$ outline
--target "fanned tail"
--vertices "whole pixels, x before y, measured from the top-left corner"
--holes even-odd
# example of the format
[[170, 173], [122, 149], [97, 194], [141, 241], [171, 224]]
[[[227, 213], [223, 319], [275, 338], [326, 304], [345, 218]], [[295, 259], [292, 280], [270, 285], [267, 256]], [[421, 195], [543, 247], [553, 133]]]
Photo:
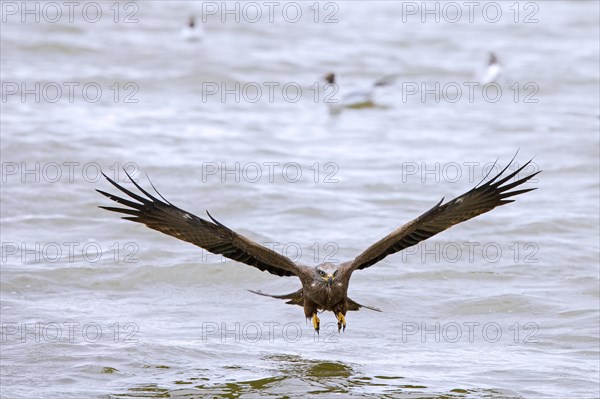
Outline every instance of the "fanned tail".
[[[286, 304], [296, 305], [303, 306], [304, 304], [303, 293], [303, 289], [301, 288], [294, 292], [287, 294], [278, 295], [268, 294], [263, 292], [259, 290], [248, 290], [248, 291], [258, 295], [265, 296], [277, 299], [287, 300]], [[361, 308], [369, 309], [373, 311], [382, 312], [379, 308], [363, 305], [356, 302], [349, 298], [347, 298], [349, 311], [357, 311]]]
[[304, 304], [303, 295], [303, 291], [301, 287], [300, 289], [296, 291], [289, 294], [277, 295], [268, 294], [263, 292], [259, 290], [255, 291], [253, 290], [247, 290], [258, 295], [270, 297], [277, 299], [289, 300], [285, 303], [289, 304], [303, 306]]

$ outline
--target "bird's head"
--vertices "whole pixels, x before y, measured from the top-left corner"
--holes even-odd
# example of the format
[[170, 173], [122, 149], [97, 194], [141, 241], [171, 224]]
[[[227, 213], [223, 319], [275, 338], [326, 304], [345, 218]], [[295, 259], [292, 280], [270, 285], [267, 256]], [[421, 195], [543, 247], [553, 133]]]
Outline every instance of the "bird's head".
[[324, 80], [329, 84], [335, 84], [335, 77], [334, 73], [328, 73], [324, 76]]
[[338, 273], [338, 268], [334, 264], [328, 263], [324, 263], [315, 267], [315, 271], [314, 280], [319, 283], [326, 284], [328, 287], [332, 285]]

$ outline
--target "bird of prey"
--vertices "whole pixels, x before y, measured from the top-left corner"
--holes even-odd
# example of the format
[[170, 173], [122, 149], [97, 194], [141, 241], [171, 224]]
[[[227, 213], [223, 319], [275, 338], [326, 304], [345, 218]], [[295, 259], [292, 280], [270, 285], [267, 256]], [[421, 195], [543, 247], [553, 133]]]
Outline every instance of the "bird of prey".
[[390, 255], [417, 244], [455, 225], [513, 201], [512, 197], [534, 190], [530, 188], [515, 189], [537, 175], [540, 171], [522, 177], [518, 176], [532, 161], [526, 163], [518, 169], [503, 176], [512, 163], [512, 160], [501, 172], [484, 183], [490, 173], [471, 190], [446, 203], [443, 199], [426, 212], [395, 230], [366, 249], [353, 260], [341, 264], [323, 263], [314, 267], [297, 264], [285, 256], [242, 236], [218, 221], [207, 212], [209, 220], [198, 217], [170, 203], [152, 186], [159, 198], [153, 196], [128, 176], [140, 193], [130, 191], [104, 175], [109, 182], [129, 198], [125, 198], [100, 190], [96, 190], [123, 207], [99, 206], [104, 209], [127, 215], [125, 219], [144, 224], [150, 228], [198, 246], [209, 251], [278, 276], [295, 276], [299, 278], [303, 288], [288, 295], [268, 295], [256, 290], [252, 292], [288, 301], [287, 303], [303, 306], [306, 319], [312, 319], [313, 328], [318, 334], [320, 322], [317, 311], [332, 311], [337, 316], [338, 331], [346, 328], [346, 312], [366, 308], [377, 310], [357, 303], [346, 296], [353, 271], [368, 268]]

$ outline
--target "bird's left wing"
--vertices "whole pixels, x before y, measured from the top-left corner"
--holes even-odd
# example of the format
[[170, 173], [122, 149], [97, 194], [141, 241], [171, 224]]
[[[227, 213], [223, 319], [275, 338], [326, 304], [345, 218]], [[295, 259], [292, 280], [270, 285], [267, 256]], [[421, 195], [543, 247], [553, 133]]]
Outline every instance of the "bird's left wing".
[[402, 226], [371, 246], [352, 261], [342, 265], [346, 272], [351, 272], [358, 269], [363, 269], [373, 265], [389, 255], [405, 249], [429, 238], [455, 225], [487, 212], [497, 207], [515, 201], [507, 198], [534, 190], [533, 188], [509, 191], [526, 182], [539, 173], [540, 171], [528, 175], [516, 181], [505, 184], [530, 164], [531, 160], [505, 177], [500, 178], [512, 163], [512, 160], [499, 174], [485, 183], [481, 184], [464, 194], [444, 204], [443, 199], [431, 209], [412, 221]]
[[222, 255], [228, 258], [257, 268], [279, 276], [286, 276], [299, 275], [302, 269], [290, 259], [235, 232], [216, 220], [207, 212], [211, 221], [200, 218], [173, 205], [157, 192], [161, 199], [156, 198], [142, 188], [128, 175], [132, 182], [146, 197], [135, 193], [123, 187], [105, 175], [103, 176], [115, 187], [136, 201], [136, 202], [99, 190], [95, 190], [110, 199], [124, 206], [123, 208], [100, 206], [100, 208], [128, 215], [122, 218], [144, 224], [150, 228], [203, 248], [213, 253]]

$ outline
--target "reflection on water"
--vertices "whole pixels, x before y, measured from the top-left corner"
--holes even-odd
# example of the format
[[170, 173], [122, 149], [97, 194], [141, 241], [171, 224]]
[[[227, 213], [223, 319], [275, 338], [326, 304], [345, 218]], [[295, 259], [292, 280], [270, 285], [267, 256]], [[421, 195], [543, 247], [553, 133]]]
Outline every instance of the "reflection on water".
[[266, 356], [262, 359], [270, 364], [272, 369], [277, 370], [274, 376], [248, 380], [242, 380], [214, 383], [207, 377], [190, 377], [184, 380], [173, 381], [173, 385], [187, 385], [186, 389], [166, 389], [154, 384], [138, 385], [129, 389], [124, 393], [109, 395], [115, 398], [195, 398], [206, 397], [231, 399], [235, 398], [268, 397], [304, 398], [308, 395], [322, 397], [344, 397], [351, 395], [369, 398], [430, 399], [488, 398], [493, 399], [517, 399], [523, 397], [507, 390], [489, 389], [470, 389], [456, 388], [443, 392], [432, 394], [425, 385], [408, 382], [405, 377], [380, 375], [368, 376], [361, 373], [361, 366], [339, 362], [322, 361], [307, 359], [300, 356], [283, 354]]

